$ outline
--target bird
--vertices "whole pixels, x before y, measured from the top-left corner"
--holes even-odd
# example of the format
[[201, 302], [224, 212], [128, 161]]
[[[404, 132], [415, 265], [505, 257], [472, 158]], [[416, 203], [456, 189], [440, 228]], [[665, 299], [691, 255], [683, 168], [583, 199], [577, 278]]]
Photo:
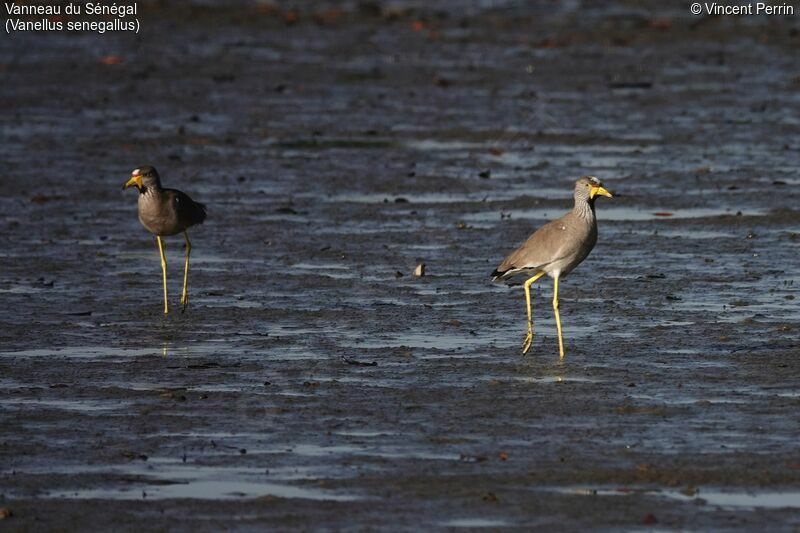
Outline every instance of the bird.
[[176, 235], [183, 232], [186, 244], [186, 250], [183, 289], [181, 300], [182, 312], [188, 307], [188, 295], [187, 291], [189, 264], [191, 245], [187, 230], [192, 226], [203, 223], [207, 214], [205, 205], [194, 201], [185, 193], [179, 190], [162, 187], [159, 174], [153, 166], [145, 165], [132, 170], [130, 179], [123, 185], [123, 190], [135, 185], [139, 191], [138, 202], [138, 218], [146, 230], [155, 235], [160, 255], [163, 276], [164, 314], [169, 314], [167, 283], [167, 268], [162, 237]]
[[584, 176], [575, 181], [574, 194], [574, 208], [563, 216], [546, 224], [530, 235], [526, 241], [507, 257], [503, 261], [491, 274], [492, 281], [506, 281], [518, 275], [523, 274], [530, 276], [523, 284], [527, 307], [527, 333], [522, 345], [522, 354], [526, 355], [533, 341], [533, 327], [530, 289], [531, 285], [545, 275], [551, 276], [554, 284], [554, 294], [552, 303], [557, 327], [560, 359], [565, 355], [559, 309], [558, 293], [559, 281], [571, 272], [589, 255], [597, 241], [597, 225], [595, 211], [595, 201], [598, 196], [613, 198], [613, 194], [606, 189], [598, 178], [591, 176]]

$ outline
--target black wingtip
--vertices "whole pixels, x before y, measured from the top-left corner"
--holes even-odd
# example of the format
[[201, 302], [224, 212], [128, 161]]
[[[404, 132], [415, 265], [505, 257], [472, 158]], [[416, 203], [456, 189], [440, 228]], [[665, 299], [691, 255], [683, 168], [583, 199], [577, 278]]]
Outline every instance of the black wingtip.
[[196, 214], [198, 221], [197, 223], [202, 224], [206, 218], [207, 216], [207, 210], [206, 205], [198, 202], [195, 202], [196, 206], [199, 208]]
[[493, 281], [495, 281], [499, 278], [503, 276], [504, 272], [501, 272], [496, 269], [491, 273], [491, 277]]

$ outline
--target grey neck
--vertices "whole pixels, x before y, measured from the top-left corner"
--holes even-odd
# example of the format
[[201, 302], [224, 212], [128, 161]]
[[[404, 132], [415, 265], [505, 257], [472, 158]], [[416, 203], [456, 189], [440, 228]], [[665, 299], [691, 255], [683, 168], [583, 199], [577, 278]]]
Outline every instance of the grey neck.
[[575, 198], [575, 204], [573, 210], [579, 217], [588, 221], [593, 221], [595, 218], [595, 213], [594, 204], [592, 201], [582, 198]]
[[140, 192], [140, 194], [146, 197], [154, 197], [158, 195], [159, 189], [160, 188], [152, 186], [148, 186], [143, 188]]

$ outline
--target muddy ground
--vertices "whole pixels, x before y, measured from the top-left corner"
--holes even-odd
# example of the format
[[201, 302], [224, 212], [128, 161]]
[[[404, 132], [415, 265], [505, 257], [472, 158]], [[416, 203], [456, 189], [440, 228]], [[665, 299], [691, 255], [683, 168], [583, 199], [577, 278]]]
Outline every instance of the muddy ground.
[[[7, 531], [59, 530], [382, 529], [481, 527], [727, 529], [791, 530], [800, 527], [798, 271], [800, 176], [800, 17], [694, 17], [682, 2], [474, 2], [400, 2], [388, 4], [294, 2], [293, 6], [139, 3], [141, 33], [17, 33], [0, 37], [0, 183], [0, 506], [14, 513], [0, 524]], [[591, 257], [560, 285], [567, 358], [558, 359], [549, 280], [535, 291], [536, 338], [527, 358], [518, 354], [525, 327], [523, 291], [491, 284], [487, 275], [532, 229], [569, 208], [571, 182], [581, 174], [597, 174], [619, 197], [598, 200], [599, 241]], [[136, 220], [136, 194], [120, 188], [134, 167], [155, 164], [166, 183], [209, 205], [207, 224], [194, 230], [189, 311], [178, 313], [183, 239], [167, 239], [172, 314], [163, 317], [157, 247]], [[418, 262], [427, 264], [427, 277], [411, 276]]]

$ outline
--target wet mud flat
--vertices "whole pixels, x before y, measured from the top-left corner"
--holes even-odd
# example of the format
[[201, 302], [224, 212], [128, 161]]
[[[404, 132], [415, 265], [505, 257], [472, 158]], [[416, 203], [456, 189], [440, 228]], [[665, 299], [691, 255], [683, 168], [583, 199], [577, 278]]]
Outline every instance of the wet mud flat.
[[[800, 83], [798, 18], [698, 18], [658, 3], [610, 2], [594, 9], [571, 2], [464, 8], [462, 3], [409, 4], [299, 4], [295, 7], [141, 4], [141, 35], [17, 34], [0, 38], [1, 181], [0, 216], [0, 505], [14, 514], [0, 522], [8, 530], [346, 528], [390, 529], [479, 527], [729, 529], [793, 530], [800, 525], [798, 306]], [[490, 284], [488, 274], [532, 229], [569, 208], [571, 181], [582, 173], [598, 175], [619, 197], [597, 203], [601, 237], [591, 257], [560, 285], [567, 358], [558, 360], [549, 280], [534, 291], [535, 340], [528, 357], [518, 356], [524, 330], [523, 291]], [[193, 232], [189, 312], [162, 316], [157, 248], [135, 219], [135, 194], [119, 190], [131, 169], [148, 162], [158, 167], [166, 184], [183, 189], [210, 207], [208, 223]], [[166, 240], [173, 310], [178, 311], [183, 240]], [[417, 263], [426, 262], [428, 276], [411, 276]]]

